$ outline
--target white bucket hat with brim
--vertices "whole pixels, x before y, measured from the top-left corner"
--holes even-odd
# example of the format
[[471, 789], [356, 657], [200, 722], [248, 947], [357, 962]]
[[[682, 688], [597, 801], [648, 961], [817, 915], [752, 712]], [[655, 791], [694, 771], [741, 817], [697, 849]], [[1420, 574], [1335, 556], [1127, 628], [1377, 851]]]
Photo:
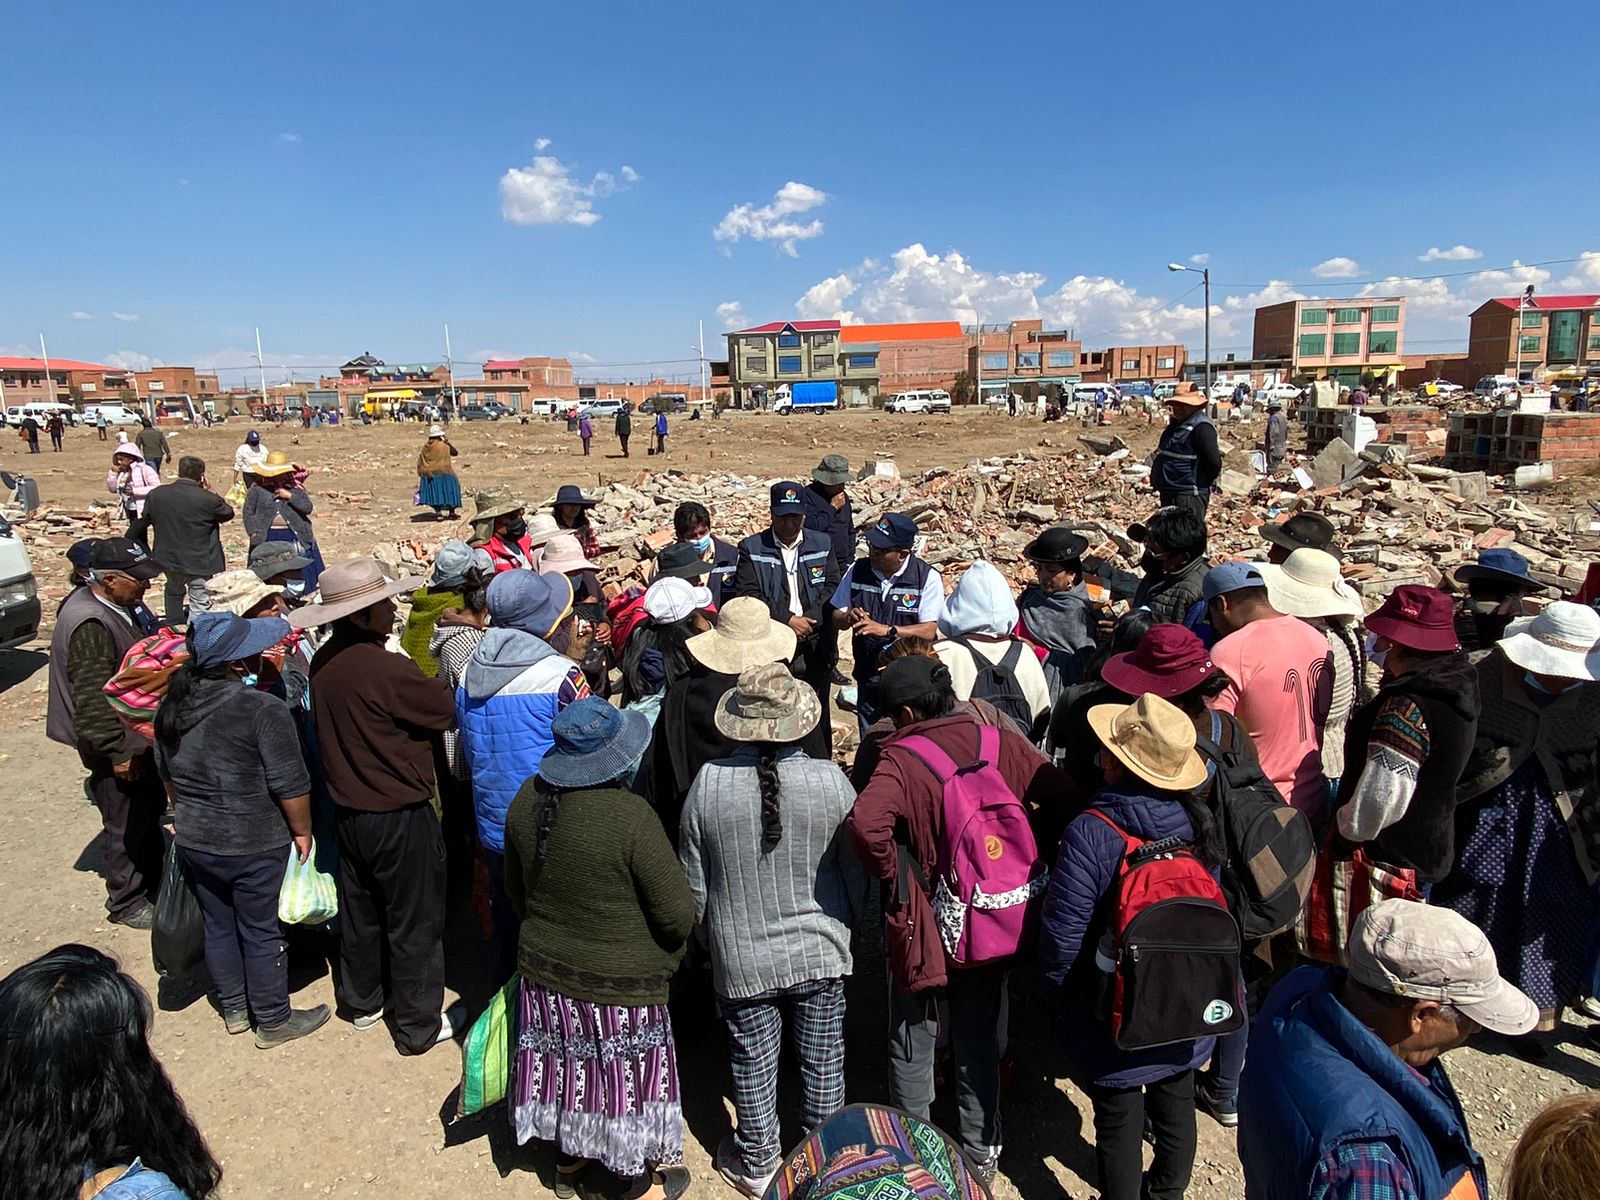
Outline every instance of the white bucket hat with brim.
[[426, 584], [422, 577], [404, 577], [392, 580], [385, 576], [376, 560], [367, 555], [350, 559], [323, 570], [318, 581], [318, 601], [294, 610], [287, 619], [294, 628], [313, 628], [349, 616], [398, 595], [416, 590]]
[[1105, 749], [1142, 780], [1165, 791], [1193, 791], [1207, 782], [1207, 765], [1197, 750], [1194, 724], [1186, 714], [1170, 702], [1152, 694], [1145, 694], [1129, 705], [1116, 703], [1091, 706], [1086, 718]]
[[737, 675], [750, 668], [789, 660], [796, 650], [797, 638], [791, 627], [771, 619], [767, 604], [757, 597], [739, 597], [727, 602], [718, 613], [716, 627], [690, 638], [684, 643], [692, 657], [710, 670], [724, 674]]
[[1269, 600], [1273, 608], [1283, 614], [1304, 618], [1323, 618], [1339, 616], [1359, 617], [1365, 613], [1360, 595], [1342, 579], [1339, 561], [1325, 551], [1311, 548], [1293, 550], [1282, 564], [1259, 563], [1253, 564], [1267, 586]]
[[1516, 665], [1534, 674], [1589, 681], [1600, 679], [1600, 614], [1589, 606], [1567, 601], [1552, 602], [1538, 615], [1512, 620], [1498, 645], [1505, 657]]

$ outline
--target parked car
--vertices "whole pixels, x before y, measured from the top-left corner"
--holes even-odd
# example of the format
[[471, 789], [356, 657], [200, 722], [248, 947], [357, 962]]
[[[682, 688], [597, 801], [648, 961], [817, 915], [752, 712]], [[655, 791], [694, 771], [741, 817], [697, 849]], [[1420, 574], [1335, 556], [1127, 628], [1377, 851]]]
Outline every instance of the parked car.
[[41, 615], [37, 586], [26, 549], [7, 521], [0, 517], [0, 650], [16, 647], [32, 640], [37, 636]]
[[1081, 383], [1073, 387], [1071, 394], [1071, 399], [1074, 403], [1093, 405], [1098, 394], [1104, 391], [1107, 404], [1115, 401], [1121, 395], [1116, 385], [1104, 382], [1094, 382], [1092, 383]]
[[1266, 386], [1255, 393], [1255, 398], [1263, 402], [1274, 400], [1286, 403], [1297, 401], [1302, 397], [1302, 389], [1286, 382], [1278, 382]]
[[501, 414], [498, 408], [487, 405], [462, 405], [458, 410], [457, 419], [463, 421], [498, 420]]
[[83, 423], [87, 425], [95, 425], [98, 413], [104, 412], [108, 425], [137, 425], [141, 423], [140, 415], [120, 404], [98, 404], [85, 406], [81, 414]]
[[614, 418], [627, 402], [622, 399], [609, 397], [591, 401], [579, 407], [578, 416], [588, 416], [591, 420]]
[[689, 406], [688, 395], [681, 393], [661, 393], [650, 397], [640, 404], [638, 411], [642, 414], [653, 414], [659, 411], [674, 413], [688, 412]]
[[[79, 414], [72, 406], [64, 403], [36, 402], [5, 409], [5, 420], [8, 425], [20, 426], [22, 420], [29, 416], [33, 417], [42, 429], [54, 414], [60, 414], [69, 426], [79, 424]], [[137, 416], [133, 419], [137, 424]]]
[[1519, 381], [1513, 376], [1501, 374], [1485, 376], [1479, 379], [1475, 385], [1474, 390], [1476, 394], [1492, 399], [1496, 399], [1510, 392], [1519, 388]]
[[575, 402], [554, 397], [533, 397], [529, 403], [529, 413], [534, 416], [553, 417], [566, 414], [570, 410], [576, 407]]
[[1426, 391], [1431, 387], [1434, 394], [1443, 396], [1456, 394], [1465, 390], [1461, 385], [1441, 379], [1434, 379], [1424, 384], [1421, 390]]

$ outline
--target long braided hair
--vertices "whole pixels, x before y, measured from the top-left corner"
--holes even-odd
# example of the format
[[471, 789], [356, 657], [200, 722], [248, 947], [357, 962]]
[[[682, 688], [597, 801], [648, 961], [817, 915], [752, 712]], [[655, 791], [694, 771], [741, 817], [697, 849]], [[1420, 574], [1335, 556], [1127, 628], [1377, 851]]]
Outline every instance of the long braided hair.
[[758, 760], [757, 773], [761, 802], [762, 844], [764, 850], [772, 850], [780, 843], [783, 833], [780, 806], [780, 780], [777, 764], [778, 745], [768, 742], [757, 743]]

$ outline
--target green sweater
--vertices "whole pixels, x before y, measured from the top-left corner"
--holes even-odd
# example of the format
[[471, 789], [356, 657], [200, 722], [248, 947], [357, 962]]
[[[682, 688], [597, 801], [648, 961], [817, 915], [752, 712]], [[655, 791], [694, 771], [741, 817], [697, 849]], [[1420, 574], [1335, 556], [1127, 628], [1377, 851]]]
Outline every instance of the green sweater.
[[435, 589], [424, 587], [412, 593], [411, 608], [400, 637], [400, 646], [429, 679], [437, 677], [439, 666], [437, 658], [429, 647], [431, 637], [442, 613], [449, 607], [459, 608], [465, 603], [461, 589]]
[[535, 859], [540, 814], [548, 800], [529, 779], [510, 805], [506, 821], [505, 884], [511, 906], [520, 919], [517, 966], [524, 978], [575, 1000], [604, 1005], [641, 1006], [666, 1003], [669, 983], [694, 924], [696, 906], [683, 869], [654, 811], [637, 795], [614, 787], [560, 792], [543, 862]]

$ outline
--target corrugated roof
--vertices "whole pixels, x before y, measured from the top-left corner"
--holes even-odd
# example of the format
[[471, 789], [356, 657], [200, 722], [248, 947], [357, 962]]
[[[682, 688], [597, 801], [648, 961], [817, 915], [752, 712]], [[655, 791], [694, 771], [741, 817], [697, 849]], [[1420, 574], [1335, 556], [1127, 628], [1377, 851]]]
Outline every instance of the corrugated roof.
[[[1600, 301], [1600, 294], [1576, 294], [1557, 296], [1536, 296], [1530, 301], [1525, 302], [1524, 306], [1539, 309], [1567, 309], [1593, 307]], [[1497, 303], [1514, 309], [1519, 306], [1520, 297], [1493, 297], [1490, 303]]]
[[927, 340], [959, 338], [963, 336], [962, 327], [958, 321], [925, 322], [851, 325], [840, 328], [841, 343]]
[[799, 332], [839, 331], [841, 327], [839, 322], [835, 320], [821, 321], [776, 321], [753, 327], [732, 331], [733, 335], [775, 333], [788, 326]]
[[[122, 374], [126, 372], [121, 368], [69, 359], [59, 359], [52, 357], [49, 364], [51, 370], [82, 371]], [[15, 357], [0, 357], [0, 369], [35, 371], [43, 371], [45, 366], [43, 358]]]

